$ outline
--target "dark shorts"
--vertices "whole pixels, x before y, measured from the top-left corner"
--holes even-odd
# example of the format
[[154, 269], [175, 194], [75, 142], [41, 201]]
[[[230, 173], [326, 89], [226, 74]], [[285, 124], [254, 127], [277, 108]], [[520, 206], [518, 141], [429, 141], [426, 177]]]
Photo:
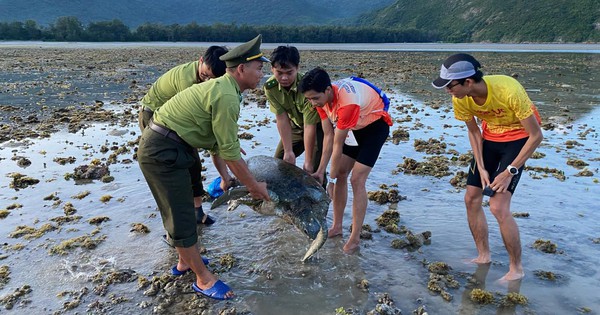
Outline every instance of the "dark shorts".
[[344, 144], [343, 149], [343, 154], [348, 156], [360, 163], [372, 168], [375, 164], [383, 145], [387, 139], [389, 132], [389, 126], [382, 118], [376, 121], [359, 130], [354, 130], [352, 131], [359, 146], [351, 146]]
[[191, 183], [190, 169], [196, 161], [197, 151], [191, 147], [161, 135], [150, 128], [146, 128], [143, 132], [139, 143], [138, 156], [138, 162], [145, 178], [159, 209], [164, 227], [175, 247], [191, 247], [197, 243], [196, 217], [193, 199], [193, 192]]
[[[497, 175], [506, 170], [507, 166], [516, 158], [526, 142], [528, 138], [524, 138], [518, 140], [507, 142], [496, 142], [485, 140], [483, 140], [482, 154], [483, 154], [484, 167], [490, 175], [490, 183], [494, 180]], [[481, 182], [480, 174], [476, 165], [475, 159], [473, 159], [471, 163], [467, 180], [467, 185], [483, 188]], [[513, 195], [519, 181], [524, 167], [522, 166], [517, 175], [513, 176], [508, 188], [506, 189]]]

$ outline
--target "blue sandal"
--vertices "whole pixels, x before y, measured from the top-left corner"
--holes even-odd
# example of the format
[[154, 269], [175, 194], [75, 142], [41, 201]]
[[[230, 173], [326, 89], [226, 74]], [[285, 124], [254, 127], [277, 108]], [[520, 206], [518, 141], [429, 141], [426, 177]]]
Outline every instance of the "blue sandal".
[[192, 284], [192, 288], [195, 292], [203, 295], [210, 298], [218, 300], [228, 300], [234, 297], [227, 297], [227, 293], [231, 291], [230, 287], [219, 279], [210, 289], [203, 290], [198, 287], [195, 282]]
[[[175, 265], [171, 268], [171, 272], [173, 276], [182, 276], [191, 271], [191, 268], [185, 269], [187, 270], [182, 271], [177, 268], [177, 265]], [[205, 265], [208, 265], [209, 261], [210, 260], [202, 256], [202, 260]]]

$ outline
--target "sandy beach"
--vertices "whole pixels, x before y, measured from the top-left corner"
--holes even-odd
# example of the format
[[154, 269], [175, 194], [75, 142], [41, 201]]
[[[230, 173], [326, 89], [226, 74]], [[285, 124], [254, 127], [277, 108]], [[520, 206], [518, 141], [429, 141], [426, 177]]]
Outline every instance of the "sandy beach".
[[[218, 303], [192, 294], [190, 274], [181, 278], [170, 276], [169, 269], [176, 261], [175, 252], [161, 241], [163, 231], [160, 216], [134, 157], [140, 132], [137, 123], [138, 102], [158, 76], [174, 66], [198, 58], [202, 50], [195, 47], [28, 47], [0, 44], [0, 280], [0, 313], [82, 314], [399, 314], [497, 314], [599, 314], [600, 299], [595, 292], [600, 282], [600, 268], [596, 261], [600, 254], [599, 203], [600, 53], [487, 51], [472, 48], [487, 74], [501, 73], [515, 76], [524, 86], [542, 114], [545, 139], [520, 182], [512, 207], [520, 228], [526, 279], [508, 287], [495, 282], [508, 269], [508, 260], [495, 220], [487, 210], [493, 263], [484, 268], [462, 263], [476, 254], [466, 221], [460, 172], [467, 170], [463, 160], [470, 149], [464, 124], [453, 118], [449, 95], [430, 86], [449, 51], [374, 51], [302, 50], [302, 72], [321, 65], [337, 78], [359, 74], [383, 87], [391, 97], [394, 126], [366, 188], [375, 195], [391, 196], [394, 189], [401, 198], [370, 201], [365, 222], [372, 229], [356, 255], [342, 254], [343, 238], [329, 239], [316, 259], [304, 265], [299, 261], [310, 242], [300, 231], [276, 217], [265, 217], [244, 206], [230, 212], [221, 207], [210, 212], [219, 222], [210, 228], [199, 227], [200, 243], [210, 261], [209, 267], [236, 290], [236, 300]], [[245, 94], [239, 133], [247, 133], [241, 143], [249, 155], [272, 155], [278, 139], [276, 125], [260, 90]], [[375, 221], [387, 211], [399, 212], [399, 225], [415, 233], [431, 232], [429, 241], [414, 248], [393, 248], [394, 240], [406, 238], [406, 233], [393, 233]], [[110, 171], [98, 180], [77, 179], [81, 167], [104, 166]], [[208, 156], [204, 153], [205, 185], [217, 176]], [[490, 292], [491, 300], [473, 298], [473, 292]], [[419, 171], [407, 168], [411, 159], [423, 166]], [[350, 226], [350, 209], [345, 210], [344, 229]]]

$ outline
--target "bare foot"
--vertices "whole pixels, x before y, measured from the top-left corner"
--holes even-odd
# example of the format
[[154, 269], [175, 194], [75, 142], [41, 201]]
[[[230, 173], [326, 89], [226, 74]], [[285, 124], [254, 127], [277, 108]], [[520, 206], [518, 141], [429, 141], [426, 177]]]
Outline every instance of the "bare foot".
[[332, 238], [338, 236], [342, 236], [342, 230], [340, 229], [336, 229], [332, 228], [328, 230], [328, 238]]
[[512, 281], [521, 280], [525, 275], [523, 271], [518, 272], [514, 272], [510, 271], [497, 281], [500, 283], [506, 283], [510, 281]]
[[466, 258], [461, 260], [463, 264], [470, 265], [474, 264], [481, 265], [489, 264], [491, 263], [491, 259], [484, 259], [480, 260], [479, 257], [478, 258], [470, 259]]
[[181, 272], [186, 271], [190, 269], [190, 266], [181, 262], [178, 262], [177, 266], [176, 264], [176, 269]]
[[344, 253], [348, 254], [352, 254], [356, 252], [359, 248], [359, 242], [356, 242], [356, 243], [348, 241], [344, 246], [343, 249]]
[[491, 262], [491, 257], [488, 255], [479, 255], [479, 256], [471, 260], [472, 263], [479, 264], [487, 264]]

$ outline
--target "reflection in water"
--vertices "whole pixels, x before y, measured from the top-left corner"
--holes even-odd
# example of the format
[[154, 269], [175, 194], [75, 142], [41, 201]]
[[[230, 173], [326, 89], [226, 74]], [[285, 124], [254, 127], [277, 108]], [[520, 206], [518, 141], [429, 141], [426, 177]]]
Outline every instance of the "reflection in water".
[[[468, 282], [465, 289], [462, 294], [461, 300], [461, 304], [459, 308], [459, 314], [463, 315], [478, 314], [480, 311], [482, 306], [471, 299], [471, 294], [474, 289], [486, 290], [486, 280], [491, 266], [491, 262], [486, 264], [478, 264], [476, 270], [470, 278], [468, 278]], [[509, 315], [516, 314], [516, 304], [500, 303], [495, 314], [500, 315]], [[522, 279], [514, 281], [509, 281], [505, 283], [507, 287], [506, 294], [511, 293], [520, 293]]]
[[[358, 255], [346, 255], [341, 251], [340, 238], [328, 240], [322, 249], [317, 253], [316, 258], [304, 263], [300, 261], [306, 249], [310, 244], [310, 240], [294, 226], [275, 216], [267, 216], [256, 213], [250, 207], [243, 205], [232, 211], [225, 210], [225, 206], [213, 210], [215, 215], [219, 216], [218, 225], [199, 228], [200, 242], [209, 251], [204, 255], [214, 263], [209, 264], [209, 269], [216, 270], [220, 267], [218, 261], [222, 255], [232, 254], [235, 261], [234, 267], [221, 274], [220, 278], [230, 284], [236, 294], [235, 305], [241, 309], [247, 309], [256, 314], [331, 314], [334, 309], [341, 307], [365, 307], [369, 297], [368, 291], [360, 288], [358, 284], [367, 277], [363, 269], [363, 259]], [[188, 300], [181, 300], [170, 306], [172, 310], [183, 309]], [[172, 262], [176, 260], [174, 255], [169, 255]]]

